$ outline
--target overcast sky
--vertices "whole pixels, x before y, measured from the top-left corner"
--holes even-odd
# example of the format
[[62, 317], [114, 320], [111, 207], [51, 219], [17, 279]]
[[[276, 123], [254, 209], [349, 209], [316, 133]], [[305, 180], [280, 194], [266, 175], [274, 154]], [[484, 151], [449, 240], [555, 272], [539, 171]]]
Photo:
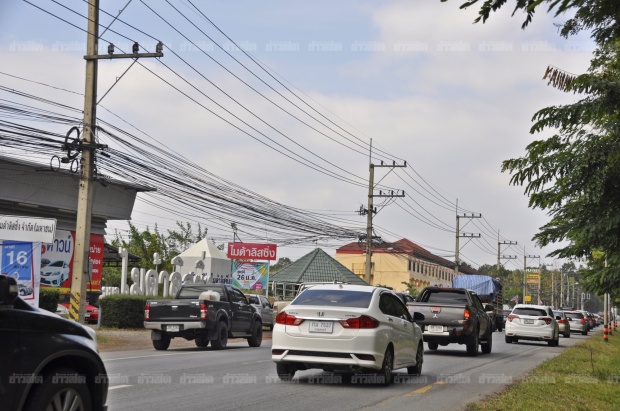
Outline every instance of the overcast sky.
[[[100, 104], [205, 169], [260, 194], [287, 205], [330, 213], [364, 224], [365, 218], [355, 213], [367, 200], [369, 142], [399, 164], [408, 161], [409, 169], [376, 168], [374, 181], [405, 192], [407, 196], [384, 206], [375, 217], [376, 233], [389, 242], [405, 237], [450, 260], [454, 260], [456, 200], [461, 210], [483, 214], [484, 220], [461, 220], [462, 232], [483, 234], [480, 240], [461, 239], [461, 259], [475, 266], [497, 262], [497, 229], [502, 239], [519, 242], [517, 247], [502, 247], [502, 254], [520, 256], [517, 260], [505, 262], [508, 269], [523, 267], [523, 252], [544, 256], [554, 248], [537, 249], [531, 239], [548, 217], [539, 210], [529, 210], [522, 187], [509, 186], [509, 175], [501, 172], [501, 161], [523, 155], [528, 142], [550, 136], [550, 131], [534, 136], [529, 134], [533, 114], [543, 107], [574, 102], [579, 96], [562, 93], [541, 80], [548, 64], [578, 75], [587, 69], [593, 48], [586, 35], [566, 40], [559, 37], [552, 17], [539, 11], [528, 29], [521, 30], [523, 15], [510, 16], [510, 9], [496, 14], [485, 24], [472, 24], [478, 9], [459, 10], [460, 1], [306, 1], [191, 1], [232, 40], [271, 70], [272, 75], [304, 99], [302, 103], [252, 62], [184, 0], [168, 0], [199, 27], [203, 34], [163, 0], [147, 1], [149, 6], [195, 43], [191, 44], [139, 0], [131, 1], [119, 18], [145, 33], [141, 33], [117, 21], [110, 27], [154, 52], [156, 38], [166, 43], [163, 61], [174, 73], [153, 59], [140, 61], [204, 106], [249, 130], [206, 98], [206, 94], [287, 149], [358, 182], [354, 185], [317, 172], [268, 147], [269, 140], [251, 138], [212, 114], [140, 66], [134, 65]], [[0, 1], [0, 73], [0, 85], [17, 88], [77, 107], [84, 106], [80, 96], [19, 80], [7, 74], [83, 93], [86, 33], [26, 3], [15, 0]], [[181, 217], [152, 208], [138, 200], [131, 220], [142, 229], [157, 222], [161, 229], [172, 228]], [[101, 97], [131, 64], [130, 60], [100, 61], [98, 93]], [[220, 50], [211, 39], [221, 45], [254, 73], [292, 101], [311, 105], [328, 128], [307, 116]], [[85, 30], [87, 21], [49, 0], [30, 1]], [[314, 247], [310, 245], [280, 248], [277, 256], [297, 259]], [[132, 42], [109, 30], [102, 37], [117, 44], [117, 53], [130, 51]], [[116, 15], [129, 0], [101, 0], [101, 10]], [[232, 234], [201, 220], [218, 242], [232, 240]], [[209, 58], [207, 54], [271, 99], [265, 100]], [[85, 16], [87, 3], [76, 0], [57, 0]], [[98, 116], [132, 132], [136, 131], [100, 108]], [[321, 134], [283, 112], [276, 104], [302, 118]], [[110, 222], [110, 231], [127, 228], [123, 222]], [[333, 255], [339, 243], [326, 244], [325, 250]], [[107, 42], [100, 39], [100, 54], [107, 51]], [[101, 23], [107, 26], [111, 19], [102, 12]], [[229, 94], [237, 103], [222, 94], [219, 88]]]

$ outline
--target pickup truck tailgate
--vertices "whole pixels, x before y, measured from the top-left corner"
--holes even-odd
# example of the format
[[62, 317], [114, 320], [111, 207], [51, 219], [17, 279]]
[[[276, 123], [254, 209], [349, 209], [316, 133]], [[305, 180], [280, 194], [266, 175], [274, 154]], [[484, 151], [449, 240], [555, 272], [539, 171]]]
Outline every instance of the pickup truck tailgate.
[[424, 320], [415, 321], [421, 326], [427, 324], [451, 326], [462, 324], [464, 319], [464, 314], [466, 306], [462, 305], [452, 305], [444, 304], [440, 305], [421, 303], [416, 303], [408, 307], [413, 311], [422, 313], [424, 316]]
[[199, 320], [200, 316], [200, 304], [198, 300], [161, 300], [163, 301], [150, 300], [150, 316], [149, 321], [177, 321], [182, 322], [195, 319], [195, 320]]

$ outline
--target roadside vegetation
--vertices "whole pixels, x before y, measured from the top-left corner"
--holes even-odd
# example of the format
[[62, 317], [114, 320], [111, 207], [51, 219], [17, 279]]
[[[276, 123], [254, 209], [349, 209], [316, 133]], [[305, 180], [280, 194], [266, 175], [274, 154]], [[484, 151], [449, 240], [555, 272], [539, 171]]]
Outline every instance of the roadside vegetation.
[[510, 385], [505, 391], [489, 397], [483, 401], [468, 405], [466, 411], [509, 410], [552, 410], [556, 411], [567, 410], [617, 410], [620, 403], [620, 330], [609, 337], [609, 343], [604, 342], [601, 333], [573, 347], [566, 348], [560, 355], [541, 364], [525, 378]]

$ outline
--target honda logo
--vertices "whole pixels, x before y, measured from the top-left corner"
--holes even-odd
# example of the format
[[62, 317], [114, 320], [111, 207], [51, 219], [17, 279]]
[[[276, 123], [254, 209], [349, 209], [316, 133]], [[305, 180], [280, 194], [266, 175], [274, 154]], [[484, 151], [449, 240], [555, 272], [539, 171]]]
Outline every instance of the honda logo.
[[317, 312], [317, 316], [320, 317], [324, 317], [324, 312]]

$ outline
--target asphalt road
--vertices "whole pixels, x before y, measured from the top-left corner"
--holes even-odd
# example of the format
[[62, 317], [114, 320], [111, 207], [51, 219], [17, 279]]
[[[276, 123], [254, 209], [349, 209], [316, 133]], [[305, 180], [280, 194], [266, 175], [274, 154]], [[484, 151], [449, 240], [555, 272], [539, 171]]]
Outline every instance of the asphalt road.
[[550, 347], [545, 343], [532, 342], [504, 343], [504, 333], [495, 332], [492, 353], [469, 358], [463, 345], [450, 345], [435, 351], [426, 350], [422, 376], [409, 378], [403, 370], [397, 370], [395, 385], [384, 387], [368, 384], [363, 375], [353, 382], [342, 381], [340, 376], [314, 370], [298, 372], [292, 382], [281, 383], [275, 373], [275, 366], [270, 357], [271, 340], [265, 340], [260, 348], [251, 348], [245, 343], [231, 343], [226, 351], [216, 351], [208, 349], [188, 348], [156, 351], [149, 347], [139, 351], [110, 352], [102, 354], [111, 382], [107, 401], [110, 411], [131, 410], [149, 411], [170, 410], [291, 410], [295, 411], [316, 410], [359, 410], [418, 409], [427, 411], [462, 409], [466, 403], [476, 401], [489, 394], [500, 391], [514, 380], [521, 378], [538, 364], [561, 353], [564, 348], [598, 333], [600, 327], [586, 337], [575, 333], [569, 339], [561, 338], [559, 347]]

